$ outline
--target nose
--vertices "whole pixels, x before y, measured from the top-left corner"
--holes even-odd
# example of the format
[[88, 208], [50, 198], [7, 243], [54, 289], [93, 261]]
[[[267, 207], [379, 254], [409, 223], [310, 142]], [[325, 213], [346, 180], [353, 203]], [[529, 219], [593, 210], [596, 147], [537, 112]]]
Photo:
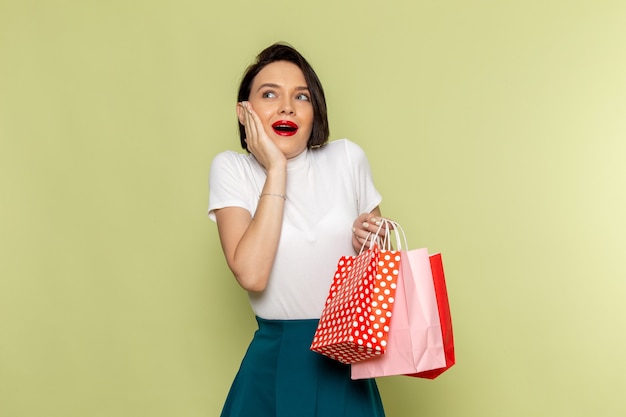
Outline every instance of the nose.
[[281, 101], [279, 109], [279, 113], [282, 114], [286, 114], [291, 115], [295, 114], [295, 109], [291, 100], [289, 97], [285, 97]]

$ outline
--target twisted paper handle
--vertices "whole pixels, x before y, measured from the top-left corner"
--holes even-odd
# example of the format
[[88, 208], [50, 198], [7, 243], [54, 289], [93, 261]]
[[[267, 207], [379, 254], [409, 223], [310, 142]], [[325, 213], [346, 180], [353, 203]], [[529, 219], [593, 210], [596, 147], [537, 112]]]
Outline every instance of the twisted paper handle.
[[[385, 233], [380, 250], [392, 250], [391, 245], [391, 229], [395, 232], [397, 250], [408, 250], [408, 245], [405, 232], [401, 226], [397, 222], [383, 218], [381, 221], [375, 234], [377, 236], [385, 225]], [[367, 237], [364, 242], [359, 253], [362, 253], [366, 245], [369, 239], [369, 248], [371, 250], [376, 243], [376, 239], [370, 239], [370, 237], [375, 233], [369, 232]], [[402, 246], [402, 242], [404, 242], [404, 247]]]

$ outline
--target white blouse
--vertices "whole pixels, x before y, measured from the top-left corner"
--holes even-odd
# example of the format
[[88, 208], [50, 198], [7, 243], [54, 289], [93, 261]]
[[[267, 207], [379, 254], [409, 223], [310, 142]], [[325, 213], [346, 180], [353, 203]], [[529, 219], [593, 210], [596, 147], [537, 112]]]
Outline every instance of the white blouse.
[[[257, 316], [267, 319], [307, 319], [320, 317], [338, 261], [341, 256], [355, 254], [351, 242], [353, 221], [360, 213], [369, 212], [379, 205], [382, 198], [374, 185], [369, 164], [365, 154], [359, 146], [345, 138], [327, 144], [321, 148], [308, 150], [288, 161], [288, 170], [283, 225], [277, 254], [266, 290], [260, 293], [248, 293], [252, 308]], [[242, 207], [254, 215], [266, 176], [265, 170], [251, 154], [242, 154], [226, 150], [216, 156], [211, 165], [209, 184], [209, 217], [215, 221], [215, 210], [226, 207]]]

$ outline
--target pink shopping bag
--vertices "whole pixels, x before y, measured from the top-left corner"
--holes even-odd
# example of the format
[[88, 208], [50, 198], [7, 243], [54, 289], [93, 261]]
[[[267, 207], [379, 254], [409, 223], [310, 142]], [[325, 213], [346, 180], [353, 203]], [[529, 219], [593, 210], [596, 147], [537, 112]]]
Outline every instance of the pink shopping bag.
[[426, 248], [402, 252], [401, 272], [398, 281], [394, 311], [394, 319], [389, 331], [387, 347], [385, 354], [352, 365], [352, 379], [358, 379], [398, 375], [404, 375], [423, 378], [433, 379], [455, 364], [455, 360], [451, 318], [450, 313], [441, 254], [429, 256]]

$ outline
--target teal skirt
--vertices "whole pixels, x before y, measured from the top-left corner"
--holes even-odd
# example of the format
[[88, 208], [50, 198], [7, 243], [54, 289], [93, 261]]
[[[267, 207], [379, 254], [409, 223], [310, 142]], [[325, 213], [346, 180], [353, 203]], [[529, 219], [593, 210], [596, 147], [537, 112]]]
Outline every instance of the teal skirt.
[[268, 320], [257, 317], [259, 327], [255, 334], [232, 385], [220, 417], [385, 417], [382, 404], [375, 380], [350, 380], [350, 366], [341, 363], [309, 350], [319, 320]]

